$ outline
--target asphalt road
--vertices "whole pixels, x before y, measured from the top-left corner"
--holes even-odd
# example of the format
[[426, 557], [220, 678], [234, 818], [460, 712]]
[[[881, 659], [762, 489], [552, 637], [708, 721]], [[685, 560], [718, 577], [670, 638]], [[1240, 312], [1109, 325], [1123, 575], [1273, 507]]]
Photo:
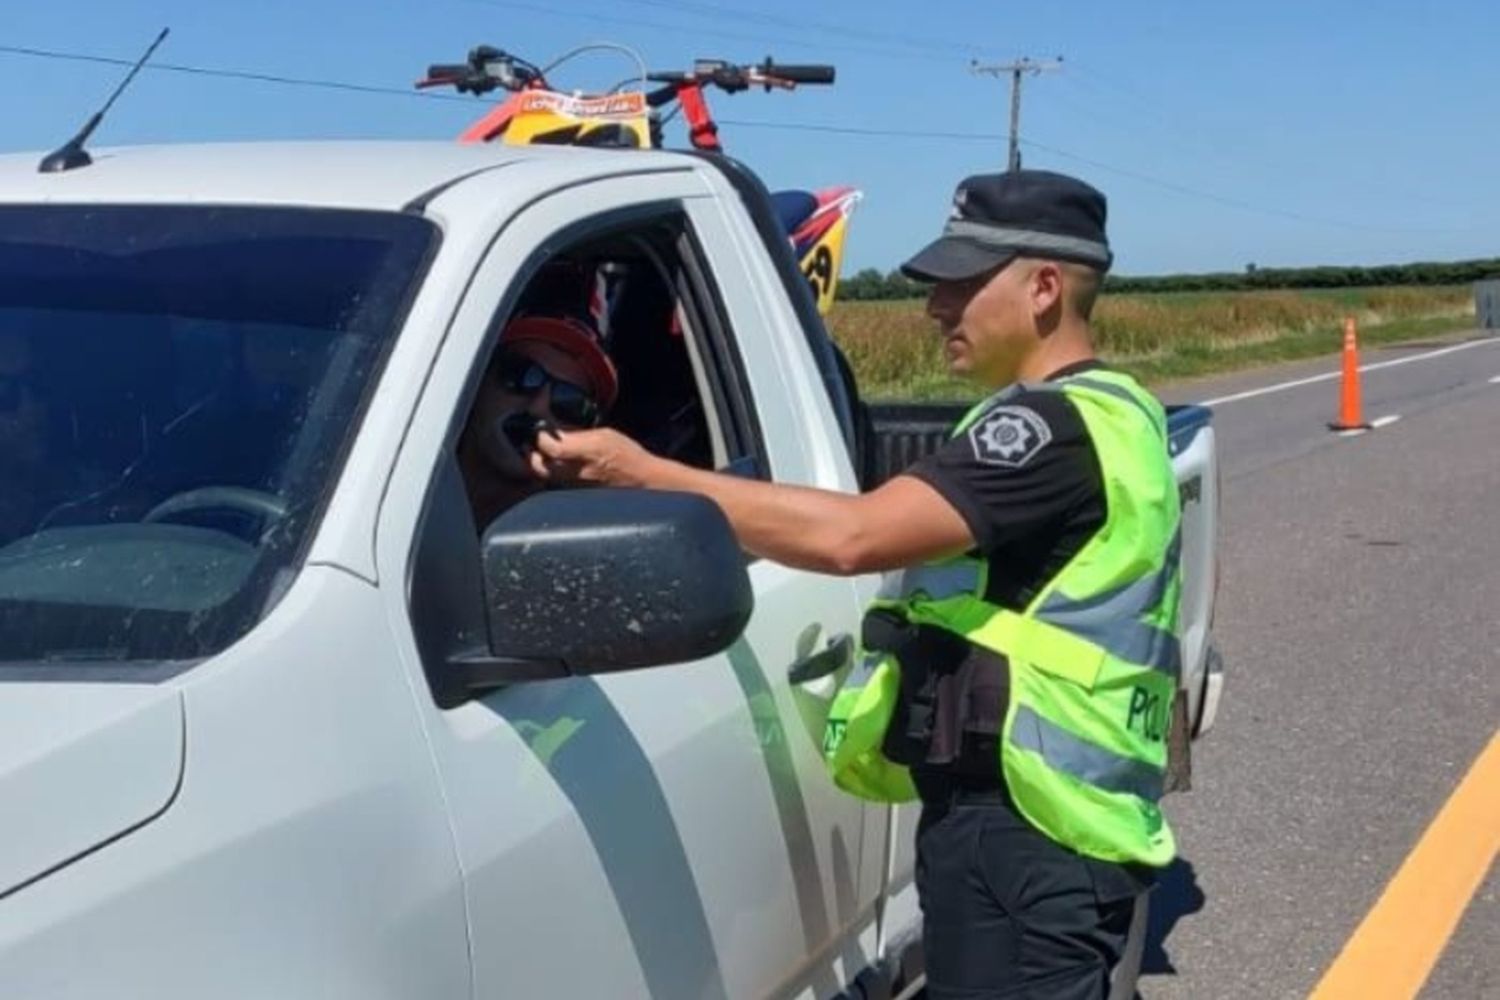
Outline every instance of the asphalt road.
[[[1217, 728], [1195, 747], [1193, 791], [1167, 799], [1183, 855], [1158, 888], [1141, 992], [1145, 1000], [1306, 997], [1500, 723], [1500, 338], [1421, 360], [1414, 356], [1467, 340], [1461, 337], [1364, 353], [1362, 364], [1413, 359], [1362, 375], [1366, 419], [1399, 415], [1399, 420], [1363, 436], [1340, 438], [1325, 429], [1336, 410], [1338, 382], [1330, 379], [1215, 405], [1224, 476], [1221, 535], [1223, 573], [1215, 631], [1230, 671]], [[1427, 983], [1423, 997], [1500, 999], [1500, 876], [1492, 869]], [[1337, 370], [1332, 358], [1163, 391], [1170, 402], [1204, 401]]]

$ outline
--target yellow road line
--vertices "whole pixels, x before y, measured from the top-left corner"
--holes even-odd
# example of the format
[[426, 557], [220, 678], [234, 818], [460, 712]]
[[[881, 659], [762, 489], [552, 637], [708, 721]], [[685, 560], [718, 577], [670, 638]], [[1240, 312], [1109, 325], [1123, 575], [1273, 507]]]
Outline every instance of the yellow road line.
[[1309, 1000], [1374, 1000], [1416, 997], [1500, 849], [1500, 731], [1496, 732], [1312, 993]]

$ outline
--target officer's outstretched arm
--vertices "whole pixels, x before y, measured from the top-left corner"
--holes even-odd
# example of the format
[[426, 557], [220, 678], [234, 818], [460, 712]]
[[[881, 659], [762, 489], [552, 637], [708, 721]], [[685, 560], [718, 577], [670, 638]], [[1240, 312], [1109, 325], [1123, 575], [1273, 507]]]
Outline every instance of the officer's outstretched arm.
[[898, 476], [871, 494], [859, 495], [764, 482], [702, 470], [651, 454], [634, 442], [610, 429], [540, 436], [533, 462], [537, 472], [547, 478], [615, 486], [654, 488], [699, 493], [715, 501], [724, 510], [744, 547], [750, 552], [791, 566], [847, 576], [892, 569], [966, 551], [975, 544], [972, 532], [957, 510], [932, 487], [914, 477]]

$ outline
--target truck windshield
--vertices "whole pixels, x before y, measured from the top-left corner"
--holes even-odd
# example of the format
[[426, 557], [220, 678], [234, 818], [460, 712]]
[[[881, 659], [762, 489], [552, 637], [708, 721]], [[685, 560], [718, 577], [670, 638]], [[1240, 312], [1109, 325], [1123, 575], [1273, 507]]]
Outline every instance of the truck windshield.
[[274, 207], [0, 205], [0, 677], [66, 664], [108, 676], [171, 672], [227, 646], [254, 625], [291, 583], [363, 407], [439, 235], [430, 222], [409, 214]]

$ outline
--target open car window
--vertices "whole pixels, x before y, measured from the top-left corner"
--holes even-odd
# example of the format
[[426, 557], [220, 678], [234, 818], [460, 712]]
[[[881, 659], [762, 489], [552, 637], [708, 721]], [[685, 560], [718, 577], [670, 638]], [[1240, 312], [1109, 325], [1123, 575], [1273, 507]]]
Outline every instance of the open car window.
[[[696, 467], [754, 475], [764, 467], [753, 411], [723, 310], [698, 256], [686, 215], [665, 207], [658, 214], [621, 221], [605, 217], [556, 239], [550, 252], [525, 269], [517, 291], [505, 299], [491, 323], [489, 345], [478, 359], [455, 447], [478, 529], [541, 485], [519, 481], [511, 451], [526, 451], [530, 423], [515, 416], [523, 407], [540, 414], [547, 408], [497, 385], [511, 331], [519, 332], [522, 319], [563, 317], [590, 331], [618, 374], [618, 397], [600, 420], [656, 453]], [[499, 444], [478, 445], [492, 438]]]

